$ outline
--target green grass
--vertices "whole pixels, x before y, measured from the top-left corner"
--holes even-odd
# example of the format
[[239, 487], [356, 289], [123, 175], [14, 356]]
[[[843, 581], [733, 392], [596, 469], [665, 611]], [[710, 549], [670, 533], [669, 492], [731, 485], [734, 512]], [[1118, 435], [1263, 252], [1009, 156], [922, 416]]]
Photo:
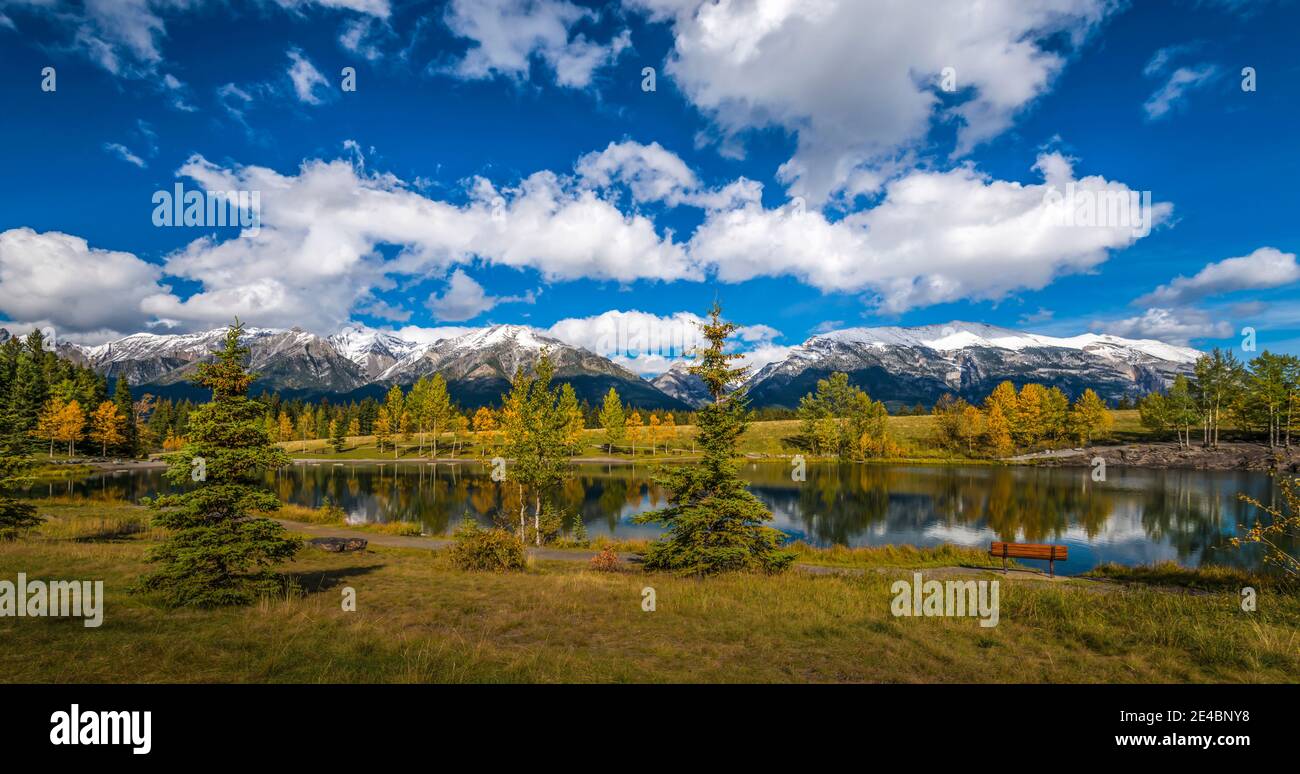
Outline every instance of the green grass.
[[[671, 441], [659, 444], [652, 456], [648, 442], [638, 442], [635, 456], [627, 442], [609, 453], [604, 446], [604, 431], [589, 428], [584, 434], [583, 458], [611, 458], [630, 461], [664, 461], [693, 459], [698, 451], [692, 444], [697, 431], [693, 425], [680, 425]], [[915, 416], [891, 416], [888, 421], [891, 434], [902, 450], [900, 457], [879, 462], [987, 462], [954, 455], [932, 444], [934, 418], [929, 415]], [[739, 440], [738, 453], [751, 458], [784, 458], [802, 453], [812, 460], [798, 444], [801, 423], [797, 420], [752, 421]], [[368, 459], [394, 459], [393, 449], [379, 452], [372, 436], [348, 437], [344, 452], [335, 452], [327, 439], [280, 443], [295, 458], [329, 460]], [[1151, 434], [1141, 427], [1137, 410], [1113, 411], [1115, 426], [1111, 435], [1096, 442], [1138, 442], [1152, 439]], [[461, 458], [490, 458], [499, 453], [499, 444], [481, 443], [474, 433], [461, 437], [457, 456]], [[421, 456], [417, 443], [400, 441], [397, 460]], [[452, 436], [446, 433], [439, 441], [440, 457], [450, 457]], [[425, 457], [430, 452], [426, 440]]]
[[1236, 568], [1209, 565], [1193, 569], [1180, 566], [1173, 562], [1163, 562], [1157, 564], [1133, 567], [1110, 563], [1100, 565], [1085, 573], [1085, 577], [1089, 577], [1150, 586], [1165, 586], [1206, 591], [1239, 593], [1242, 588], [1249, 587], [1294, 593], [1300, 585], [1300, 581], [1280, 574], [1261, 575]]
[[[986, 550], [952, 545], [944, 545], [929, 547], [919, 547], [908, 545], [891, 545], [867, 547], [852, 547], [842, 546], [820, 547], [797, 541], [788, 547], [796, 553], [796, 562], [821, 566], [855, 568], [920, 568], [953, 567], [1001, 568], [1001, 560], [991, 558]], [[1009, 562], [1008, 567], [1020, 566], [1013, 562]]]
[[[680, 681], [883, 682], [1279, 682], [1300, 680], [1300, 608], [1294, 595], [1261, 596], [1258, 613], [1241, 613], [1234, 594], [1172, 594], [1141, 586], [1089, 590], [1069, 584], [1002, 579], [1000, 624], [984, 629], [972, 618], [896, 618], [890, 614], [891, 583], [912, 570], [846, 575], [735, 575], [701, 580], [632, 571], [601, 574], [581, 562], [540, 562], [515, 575], [455, 571], [442, 552], [382, 548], [347, 555], [305, 549], [288, 568], [305, 591], [302, 596], [270, 599], [243, 609], [169, 610], [125, 590], [146, 568], [143, 555], [156, 536], [144, 533], [97, 541], [60, 539], [44, 529], [29, 539], [0, 545], [0, 577], [99, 579], [106, 583], [104, 626], [87, 630], [78, 621], [46, 618], [0, 618], [0, 681], [121, 682], [675, 682]], [[42, 510], [67, 521], [100, 519], [109, 505], [42, 504]], [[343, 587], [356, 589], [357, 612], [343, 612], [340, 604]], [[642, 611], [642, 588], [656, 590], [657, 611]], [[927, 562], [935, 556], [899, 551], [895, 559]]]

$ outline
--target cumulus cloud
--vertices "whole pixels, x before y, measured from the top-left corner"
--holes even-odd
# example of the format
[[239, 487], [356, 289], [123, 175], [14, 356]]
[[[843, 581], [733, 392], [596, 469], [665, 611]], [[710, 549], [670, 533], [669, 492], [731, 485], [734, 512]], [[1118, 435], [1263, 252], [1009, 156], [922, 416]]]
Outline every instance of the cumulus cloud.
[[153, 321], [147, 307], [171, 297], [169, 288], [160, 284], [161, 268], [129, 253], [90, 247], [85, 239], [54, 231], [41, 233], [29, 228], [17, 228], [0, 233], [0, 314], [11, 323], [30, 327], [53, 326], [60, 337], [95, 341], [142, 330]]
[[570, 29], [579, 23], [595, 20], [596, 13], [563, 0], [452, 0], [445, 16], [446, 25], [459, 37], [470, 40], [472, 45], [463, 57], [448, 71], [464, 79], [481, 79], [501, 75], [513, 78], [527, 78], [534, 58], [540, 59], [553, 71], [556, 83], [563, 87], [583, 88], [589, 85], [595, 70], [614, 61], [630, 44], [630, 34], [624, 29], [606, 43], [600, 43]]
[[[678, 312], [667, 316], [633, 310], [626, 311], [612, 310], [594, 316], [561, 320], [545, 331], [554, 338], [608, 357], [638, 373], [651, 374], [664, 371], [699, 347], [708, 345], [699, 331], [705, 319], [691, 312]], [[771, 346], [772, 340], [781, 336], [780, 332], [766, 325], [749, 325], [737, 329], [735, 345], [748, 354]]]
[[[1027, 184], [989, 179], [968, 165], [945, 172], [915, 171], [887, 185], [880, 205], [833, 221], [813, 210], [766, 209], [755, 201], [740, 208], [712, 213], [692, 236], [688, 246], [692, 259], [710, 269], [721, 282], [740, 282], [759, 276], [792, 276], [825, 292], [871, 291], [881, 312], [898, 313], [915, 307], [960, 300], [997, 300], [1018, 289], [1042, 289], [1058, 276], [1091, 270], [1106, 260], [1110, 251], [1133, 245], [1143, 234], [1131, 221], [1071, 221], [1071, 211], [1088, 201], [1105, 203], [1112, 195], [1127, 203], [1134, 192], [1121, 183], [1094, 176], [1075, 178], [1070, 160], [1054, 153], [1041, 155], [1034, 167], [1043, 175], [1043, 183]], [[1154, 204], [1148, 217], [1158, 224], [1169, 217], [1171, 204]]]
[[1300, 282], [1300, 266], [1294, 253], [1284, 253], [1274, 247], [1262, 247], [1245, 256], [1235, 257], [1208, 264], [1192, 277], [1179, 276], [1169, 283], [1135, 300], [1134, 304], [1172, 306], [1192, 302], [1205, 297], [1243, 290], [1263, 290]]
[[696, 175], [678, 155], [653, 142], [648, 145], [633, 141], [610, 142], [604, 150], [587, 154], [579, 159], [574, 168], [582, 184], [597, 188], [626, 187], [635, 203], [661, 202], [673, 207], [684, 205], [713, 210], [724, 209], [759, 201], [763, 187], [757, 182], [742, 178], [716, 189], [702, 187]]
[[1153, 339], [1167, 343], [1185, 345], [1192, 339], [1205, 338], [1225, 338], [1233, 335], [1234, 331], [1231, 323], [1227, 320], [1215, 319], [1208, 313], [1198, 310], [1186, 309], [1180, 310], [1161, 308], [1152, 308], [1137, 316], [1119, 320], [1094, 322], [1092, 327], [1096, 330], [1122, 337]]
[[490, 310], [503, 303], [533, 303], [535, 299], [533, 293], [517, 296], [489, 296], [480, 284], [458, 267], [449, 277], [446, 290], [440, 295], [435, 295], [429, 299], [428, 306], [439, 319], [453, 322], [468, 320]]
[[[958, 122], [957, 155], [1005, 131], [1017, 113], [1044, 92], [1067, 63], [1058, 42], [1080, 43], [1117, 5], [1107, 0], [1001, 0], [980, 4], [978, 11], [962, 0], [899, 4], [885, 0], [819, 0], [815, 2], [714, 2], [710, 0], [625, 0], [625, 4], [671, 26], [675, 44], [665, 67], [689, 99], [712, 120], [724, 139], [758, 128], [777, 127], [797, 135], [797, 152], [780, 170], [792, 193], [818, 202], [853, 185], [856, 193], [880, 182], [880, 176], [861, 173], [889, 164], [899, 153], [923, 141], [934, 119], [952, 118]], [[942, 100], [935, 85], [948, 66], [956, 70], [957, 94]]]
[[[201, 289], [183, 301], [173, 298], [152, 308], [159, 317], [186, 325], [208, 325], [237, 313], [267, 326], [298, 326], [331, 332], [347, 319], [352, 309], [371, 300], [373, 289], [389, 287], [391, 276], [424, 277], [476, 262], [536, 271], [549, 282], [585, 278], [617, 281], [703, 279], [703, 272], [691, 265], [681, 245], [658, 235], [652, 220], [623, 213], [610, 202], [551, 172], [537, 172], [513, 187], [499, 188], [483, 178], [472, 181], [463, 205], [424, 197], [390, 175], [367, 174], [345, 161], [307, 161], [295, 174], [285, 175], [264, 167], [221, 167], [195, 155], [178, 171], [209, 191], [259, 191], [261, 203], [260, 230], [222, 241], [203, 236], [166, 259], [167, 273], [200, 283]], [[396, 254], [386, 258], [379, 246], [397, 246]]]

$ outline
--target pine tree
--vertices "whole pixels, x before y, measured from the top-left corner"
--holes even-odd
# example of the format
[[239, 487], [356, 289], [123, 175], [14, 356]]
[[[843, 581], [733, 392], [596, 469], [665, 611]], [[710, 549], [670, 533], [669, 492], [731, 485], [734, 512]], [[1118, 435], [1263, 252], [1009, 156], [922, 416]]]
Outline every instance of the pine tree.
[[615, 389], [611, 387], [605, 397], [603, 405], [598, 417], [605, 434], [607, 453], [612, 453], [616, 445], [622, 442], [625, 436], [625, 423], [626, 419], [619, 395]]
[[45, 365], [44, 336], [37, 328], [25, 338], [19, 353], [10, 398], [11, 431], [20, 436], [26, 436], [34, 426], [49, 397], [50, 392]]
[[287, 535], [282, 525], [262, 515], [280, 509], [280, 500], [262, 485], [265, 473], [291, 463], [289, 455], [271, 442], [260, 422], [264, 408], [246, 395], [255, 376], [243, 366], [250, 351], [240, 343], [244, 328], [236, 319], [213, 363], [200, 363], [194, 382], [213, 391], [211, 401], [191, 411], [188, 423], [189, 441], [179, 453], [171, 456], [166, 476], [175, 485], [189, 485], [197, 477], [197, 485], [188, 491], [154, 498], [148, 505], [157, 512], [154, 524], [171, 531], [166, 541], [150, 554], [150, 560], [162, 566], [141, 579], [140, 589], [159, 592], [166, 603], [175, 606], [212, 606], [249, 603], [261, 595], [281, 590], [283, 582], [270, 571], [276, 564], [293, 558], [301, 542]]
[[780, 550], [784, 534], [762, 523], [772, 519], [771, 512], [748, 490], [738, 471], [737, 442], [746, 427], [749, 411], [744, 387], [728, 393], [726, 388], [742, 379], [746, 369], [731, 366], [731, 361], [739, 356], [725, 352], [726, 340], [739, 326], [721, 319], [721, 307], [715, 304], [701, 330], [709, 345], [698, 350], [695, 365], [689, 370], [703, 379], [714, 400], [698, 412], [697, 426], [704, 457], [698, 465], [676, 467], [658, 482], [670, 492], [668, 508], [636, 517], [639, 523], [656, 522], [667, 527], [668, 537], [651, 545], [644, 564], [648, 570], [664, 570], [699, 575], [738, 570], [759, 570], [771, 573], [785, 571], [793, 561], [794, 554]]
[[26, 438], [7, 431], [8, 417], [4, 416], [0, 418], [0, 542], [16, 539], [25, 531], [39, 525], [44, 519], [37, 515], [35, 506], [13, 498], [14, 490], [26, 483], [32, 463], [26, 452]]
[[116, 379], [113, 396], [113, 402], [117, 409], [118, 414], [122, 417], [124, 438], [120, 442], [121, 449], [125, 456], [133, 458], [139, 454], [139, 434], [137, 426], [134, 400], [128, 383], [125, 377], [120, 376]]
[[346, 446], [346, 438], [344, 426], [341, 419], [335, 419], [330, 421], [330, 434], [332, 447], [337, 454], [343, 452]]

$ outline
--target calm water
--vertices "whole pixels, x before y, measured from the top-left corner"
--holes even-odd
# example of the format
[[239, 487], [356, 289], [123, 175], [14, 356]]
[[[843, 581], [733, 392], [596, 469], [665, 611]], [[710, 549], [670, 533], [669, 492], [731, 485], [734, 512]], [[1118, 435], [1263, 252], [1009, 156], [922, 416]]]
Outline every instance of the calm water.
[[[1254, 567], [1260, 558], [1257, 552], [1232, 548], [1227, 541], [1255, 510], [1238, 501], [1236, 493], [1245, 492], [1269, 503], [1275, 495], [1272, 482], [1264, 472], [1109, 469], [1107, 482], [1091, 482], [1090, 468], [996, 468], [986, 467], [809, 465], [805, 483], [793, 482], [787, 466], [762, 462], [743, 469], [752, 489], [775, 513], [775, 526], [795, 538], [821, 545], [941, 544], [985, 546], [993, 539], [1069, 544], [1071, 560], [1058, 566], [1058, 572], [1080, 573], [1103, 561], [1137, 564], [1170, 559], [1191, 567], [1206, 563]], [[474, 464], [322, 464], [294, 466], [268, 478], [268, 483], [287, 502], [317, 507], [327, 495], [357, 522], [417, 521], [430, 533], [448, 532], [468, 513], [488, 524], [497, 513], [518, 513], [512, 490], [492, 482], [485, 466]], [[649, 466], [581, 465], [563, 486], [562, 497], [568, 512], [580, 511], [590, 534], [653, 538], [656, 526], [631, 524], [633, 515], [664, 505], [663, 491], [653, 483]], [[29, 494], [99, 494], [138, 500], [165, 485], [158, 470], [98, 474], [84, 480], [36, 485]]]

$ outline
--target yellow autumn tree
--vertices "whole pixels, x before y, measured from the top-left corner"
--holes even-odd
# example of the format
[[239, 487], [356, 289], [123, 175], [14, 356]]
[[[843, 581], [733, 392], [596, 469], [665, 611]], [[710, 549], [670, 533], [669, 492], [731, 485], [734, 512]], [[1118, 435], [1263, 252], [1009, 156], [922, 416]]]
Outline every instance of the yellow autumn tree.
[[292, 421], [286, 412], [282, 411], [279, 416], [278, 421], [278, 439], [282, 442], [288, 442], [293, 439], [294, 429]]
[[101, 456], [107, 456], [107, 447], [111, 445], [116, 446], [126, 440], [125, 429], [125, 419], [112, 401], [103, 401], [92, 413], [90, 420], [90, 440], [101, 444]]
[[32, 429], [31, 434], [37, 438], [49, 441], [49, 457], [53, 457], [54, 445], [58, 438], [60, 417], [66, 404], [59, 396], [52, 396], [47, 401], [40, 412], [36, 426]]
[[478, 409], [473, 416], [472, 423], [473, 429], [476, 434], [481, 452], [485, 453], [491, 447], [495, 447], [495, 432], [498, 425], [493, 411], [485, 406]]
[[632, 455], [636, 457], [636, 445], [642, 436], [643, 424], [641, 416], [638, 411], [633, 411], [627, 418], [625, 423], [626, 435], [632, 449]]
[[86, 423], [86, 416], [78, 401], [72, 400], [64, 405], [58, 415], [56, 426], [56, 440], [68, 443], [68, 453], [70, 457], [75, 455], [75, 444], [82, 436]]
[[991, 402], [985, 413], [985, 445], [987, 449], [993, 456], [1000, 457], [1008, 456], [1014, 452], [1014, 444], [1011, 433], [1011, 426], [999, 403]]
[[655, 456], [660, 438], [662, 422], [657, 414], [651, 413], [649, 418], [647, 434], [651, 449], [651, 456]]

